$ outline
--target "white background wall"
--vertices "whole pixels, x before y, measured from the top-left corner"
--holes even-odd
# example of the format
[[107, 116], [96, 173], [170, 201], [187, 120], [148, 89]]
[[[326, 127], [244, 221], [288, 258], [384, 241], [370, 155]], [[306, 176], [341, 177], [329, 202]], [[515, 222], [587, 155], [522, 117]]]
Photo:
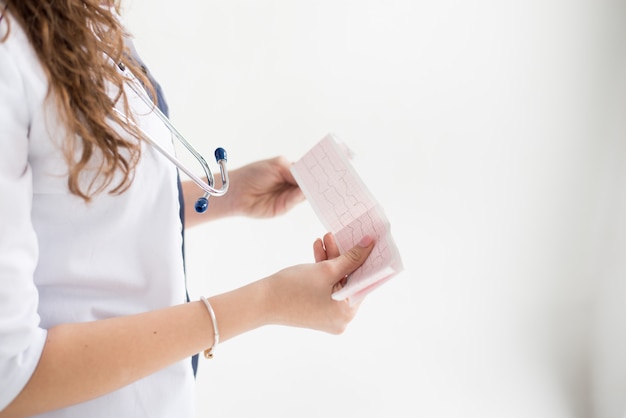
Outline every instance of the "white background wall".
[[[626, 321], [625, 292], [626, 202], [625, 3], [617, 0], [452, 0], [430, 1], [394, 0], [264, 0], [196, 1], [128, 0], [123, 11], [141, 53], [166, 90], [174, 123], [209, 157], [216, 145], [227, 148], [231, 168], [280, 153], [295, 161], [328, 132], [333, 131], [357, 153], [353, 163], [385, 209], [405, 265], [405, 271], [368, 297], [346, 334], [337, 337], [300, 329], [264, 328], [223, 344], [212, 362], [202, 362], [198, 379], [198, 417], [424, 417], [435, 418], [620, 417], [626, 409]], [[311, 242], [325, 232], [306, 203], [285, 216], [270, 220], [230, 219], [187, 232], [188, 280], [193, 297], [225, 291], [269, 274], [285, 266], [312, 260]]]

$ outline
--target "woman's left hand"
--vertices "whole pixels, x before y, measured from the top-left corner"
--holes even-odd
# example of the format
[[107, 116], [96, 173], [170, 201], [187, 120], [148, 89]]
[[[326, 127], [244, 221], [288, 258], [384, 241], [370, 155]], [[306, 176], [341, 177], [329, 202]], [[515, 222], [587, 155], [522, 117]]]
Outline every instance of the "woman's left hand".
[[229, 194], [230, 212], [234, 215], [243, 215], [255, 218], [267, 218], [283, 214], [304, 200], [304, 196], [290, 171], [291, 163], [285, 157], [277, 157], [263, 160], [252, 163], [232, 171], [229, 175], [230, 179]]
[[[283, 214], [305, 199], [303, 194], [290, 171], [291, 164], [285, 157], [276, 157], [269, 159], [257, 161], [233, 170], [229, 172], [229, 190], [223, 197], [210, 197], [209, 202], [209, 208], [205, 213], [199, 214], [195, 212], [194, 207], [195, 200], [203, 194], [193, 182], [187, 181], [183, 183], [183, 193], [185, 197], [185, 226], [189, 227], [220, 218], [236, 215], [248, 216], [255, 218], [267, 218]], [[217, 188], [221, 186], [219, 173], [215, 178]]]

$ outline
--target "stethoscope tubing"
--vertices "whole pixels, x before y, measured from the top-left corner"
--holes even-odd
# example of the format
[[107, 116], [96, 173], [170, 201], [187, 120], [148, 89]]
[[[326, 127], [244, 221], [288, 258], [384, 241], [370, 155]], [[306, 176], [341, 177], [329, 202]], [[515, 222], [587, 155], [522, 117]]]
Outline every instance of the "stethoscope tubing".
[[[151, 110], [165, 125], [171, 133], [178, 139], [200, 164], [208, 181], [202, 179], [189, 169], [173, 154], [133, 121], [123, 112], [116, 108], [113, 110], [127, 123], [138, 129], [144, 139], [151, 144], [154, 148], [171, 162], [201, 189], [205, 192], [204, 200], [210, 195], [218, 197], [227, 193], [229, 186], [229, 178], [226, 166], [227, 159], [226, 152], [222, 147], [215, 150], [215, 157], [220, 169], [221, 179], [222, 185], [218, 188], [214, 187], [214, 178], [208, 165], [203, 157], [185, 138], [153, 102], [148, 96], [143, 87], [139, 88], [137, 79], [131, 78], [127, 84], [133, 91]], [[125, 72], [124, 68], [120, 67], [121, 70]]]

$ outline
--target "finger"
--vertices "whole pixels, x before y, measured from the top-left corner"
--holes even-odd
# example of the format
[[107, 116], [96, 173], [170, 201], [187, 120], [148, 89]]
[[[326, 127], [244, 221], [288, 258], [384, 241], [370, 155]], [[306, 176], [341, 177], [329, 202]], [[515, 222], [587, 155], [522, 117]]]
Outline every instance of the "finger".
[[325, 234], [323, 238], [324, 247], [326, 248], [327, 259], [334, 259], [340, 255], [339, 249], [333, 234], [329, 232], [329, 233]]
[[315, 262], [319, 262], [322, 261], [327, 260], [327, 255], [325, 250], [324, 247], [322, 239], [318, 238], [314, 241], [313, 247]]
[[[375, 242], [372, 236], [366, 235], [354, 246], [348, 251], [342, 255], [330, 261], [335, 264], [338, 269], [338, 273], [339, 277], [345, 276], [351, 273], [364, 263], [374, 247]], [[337, 277], [333, 279], [333, 284], [337, 281]]]

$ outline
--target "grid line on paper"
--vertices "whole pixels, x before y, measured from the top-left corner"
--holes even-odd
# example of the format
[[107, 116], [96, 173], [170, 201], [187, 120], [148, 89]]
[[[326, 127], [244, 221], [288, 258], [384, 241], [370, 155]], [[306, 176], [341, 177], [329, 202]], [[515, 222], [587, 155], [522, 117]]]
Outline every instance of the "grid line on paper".
[[314, 197], [308, 200], [316, 203], [318, 215], [326, 227], [333, 233], [348, 225], [376, 204], [366, 191], [355, 181], [356, 175], [350, 169], [345, 156], [341, 155], [335, 145], [323, 140], [320, 145], [304, 156], [295, 166], [303, 165], [305, 169], [299, 171], [302, 177], [301, 188]]
[[366, 234], [376, 237], [376, 244], [366, 262], [351, 274], [347, 284], [336, 296], [340, 298], [358, 295], [363, 296], [402, 269], [402, 264], [396, 247], [390, 233], [390, 225], [381, 208], [351, 165], [346, 155], [332, 135], [328, 135], [291, 167], [293, 175], [320, 220], [328, 231], [333, 233], [341, 253], [345, 252], [353, 246]]

